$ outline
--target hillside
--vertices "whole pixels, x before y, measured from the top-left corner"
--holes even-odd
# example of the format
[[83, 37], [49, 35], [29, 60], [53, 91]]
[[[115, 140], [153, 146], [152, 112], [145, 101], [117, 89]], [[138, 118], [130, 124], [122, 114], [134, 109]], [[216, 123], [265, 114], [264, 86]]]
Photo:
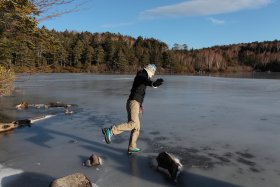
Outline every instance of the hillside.
[[[12, 67], [18, 72], [102, 72], [134, 72], [141, 67], [149, 63], [155, 63], [161, 73], [184, 73], [207, 72], [269, 71], [276, 72], [280, 71], [280, 42], [276, 40], [274, 41], [247, 43], [213, 47], [194, 50], [181, 50], [169, 49], [167, 44], [156, 39], [150, 38], [145, 39], [141, 37], [135, 38], [112, 33], [99, 33], [79, 32], [69, 31], [59, 32], [52, 30], [50, 31], [43, 27], [36, 32], [32, 37], [28, 36], [28, 42], [19, 44], [15, 41], [12, 41], [15, 47], [11, 46], [9, 50], [1, 50], [3, 55], [6, 59], [1, 59], [1, 64], [7, 67]], [[5, 51], [10, 52], [5, 55]]]
[[140, 36], [135, 38], [114, 33], [98, 33], [67, 31], [59, 32], [42, 27], [38, 29], [38, 18], [40, 6], [32, 1], [25, 0], [17, 1], [4, 0], [0, 2], [0, 64], [7, 69], [11, 68], [18, 72], [98, 72], [131, 73], [149, 63], [153, 63], [157, 65], [159, 72], [164, 73], [226, 72], [239, 71], [280, 71], [280, 54], [279, 49], [280, 43], [278, 40], [272, 41], [230, 45], [226, 46], [216, 46], [208, 48], [193, 50], [188, 50], [186, 43], [182, 47], [169, 49], [167, 44], [154, 38], [144, 38]]
[[[1, 64], [12, 68], [19, 72], [93, 72], [97, 73], [108, 72], [116, 72], [121, 73], [126, 72], [133, 72], [149, 63], [155, 63], [161, 73], [177, 73], [214, 72], [229, 72], [252, 71], [269, 71], [276, 72], [280, 71], [280, 41], [270, 41], [238, 44], [223, 46], [217, 46], [194, 50], [179, 50], [169, 49], [166, 43], [152, 38], [145, 39], [141, 37], [135, 38], [112, 33], [97, 33], [66, 31], [63, 32], [51, 31], [41, 27], [32, 37], [28, 36], [28, 42], [24, 43], [19, 44], [17, 41], [11, 41], [15, 45], [5, 49], [0, 47], [2, 54], [6, 59], [1, 58]], [[5, 55], [5, 50], [11, 53]]]
[[275, 41], [258, 42], [237, 44], [224, 46], [215, 46], [210, 48], [206, 48], [197, 50], [183, 51], [175, 51], [173, 52], [177, 62], [179, 63], [179, 66], [184, 67], [192, 71], [199, 72], [201, 71], [206, 72], [211, 72], [242, 71], [265, 71], [280, 72], [280, 41], [275, 40]]

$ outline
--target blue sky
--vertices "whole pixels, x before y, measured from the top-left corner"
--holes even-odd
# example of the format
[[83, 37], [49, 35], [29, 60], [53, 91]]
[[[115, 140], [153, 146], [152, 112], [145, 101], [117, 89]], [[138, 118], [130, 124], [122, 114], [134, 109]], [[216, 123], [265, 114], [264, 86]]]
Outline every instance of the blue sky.
[[[197, 49], [217, 45], [224, 45], [259, 41], [260, 42], [265, 41], [280, 40], [280, 0], [136, 0], [88, 0], [86, 4], [82, 7], [80, 11], [67, 14], [46, 21], [40, 22], [39, 26], [45, 25], [49, 29], [54, 29], [58, 31], [71, 30], [77, 31], [104, 32], [118, 33], [136, 38], [139, 36], [146, 38], [154, 38], [166, 43], [170, 48], [175, 44], [187, 44], [188, 47]], [[60, 7], [66, 9], [66, 7]]]

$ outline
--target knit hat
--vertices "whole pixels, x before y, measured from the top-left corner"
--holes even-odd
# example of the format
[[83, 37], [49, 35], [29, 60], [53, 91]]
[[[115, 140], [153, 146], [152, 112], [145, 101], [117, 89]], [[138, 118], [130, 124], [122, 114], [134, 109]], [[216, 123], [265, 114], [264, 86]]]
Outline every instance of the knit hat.
[[154, 75], [156, 71], [156, 66], [153, 64], [149, 64], [143, 68], [147, 71], [149, 78], [152, 78]]

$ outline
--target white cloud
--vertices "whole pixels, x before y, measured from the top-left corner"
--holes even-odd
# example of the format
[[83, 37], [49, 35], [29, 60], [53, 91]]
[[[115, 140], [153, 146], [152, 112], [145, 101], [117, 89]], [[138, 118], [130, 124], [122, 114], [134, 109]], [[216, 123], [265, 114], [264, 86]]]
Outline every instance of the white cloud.
[[208, 20], [214, 24], [220, 25], [225, 23], [225, 21], [224, 20], [220, 20], [212, 17], [210, 17], [206, 19]]
[[271, 3], [271, 0], [191, 0], [172, 5], [166, 6], [157, 7], [153, 9], [147, 10], [143, 12], [140, 14], [140, 18], [145, 19], [153, 18], [157, 17], [168, 16], [174, 17], [179, 16], [205, 16], [221, 14], [226, 13], [234, 12], [246, 9], [251, 9], [261, 7]]

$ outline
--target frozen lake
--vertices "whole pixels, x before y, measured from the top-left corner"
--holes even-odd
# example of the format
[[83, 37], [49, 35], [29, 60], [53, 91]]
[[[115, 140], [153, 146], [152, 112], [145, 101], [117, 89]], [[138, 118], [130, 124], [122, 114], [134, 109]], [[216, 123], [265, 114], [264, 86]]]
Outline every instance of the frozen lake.
[[[125, 104], [129, 94], [134, 76], [130, 75], [59, 74], [48, 74], [18, 75], [15, 83], [16, 95], [12, 97], [0, 97], [0, 119], [5, 122], [32, 117], [44, 114], [55, 114], [55, 117], [36, 123], [30, 128], [21, 128], [7, 134], [0, 134], [0, 183], [3, 187], [26, 186], [30, 187], [47, 186], [55, 178], [61, 177], [76, 172], [84, 172], [90, 180], [100, 187], [111, 186], [117, 187], [136, 186], [154, 187], [169, 186], [208, 187], [280, 187], [280, 124], [280, 87], [279, 74], [255, 74], [249, 77], [240, 76], [222, 77], [198, 76], [156, 76], [155, 78], [162, 77], [165, 81], [163, 85], [157, 89], [147, 88], [146, 97], [144, 103], [144, 113], [141, 117], [141, 131], [138, 145], [144, 151], [130, 158], [126, 155], [129, 133], [125, 133], [114, 137], [111, 144], [107, 146], [100, 129], [126, 120]], [[184, 170], [177, 183], [172, 182], [164, 175], [151, 166], [155, 156], [162, 151], [168, 151], [179, 157], [184, 165]], [[17, 111], [14, 107], [22, 101], [26, 101], [31, 104], [36, 104], [60, 101], [69, 104], [78, 104], [73, 108], [74, 114], [65, 116], [62, 109], [32, 109]], [[98, 168], [85, 168], [81, 164], [93, 153], [101, 156], [104, 160], [104, 165]]]

